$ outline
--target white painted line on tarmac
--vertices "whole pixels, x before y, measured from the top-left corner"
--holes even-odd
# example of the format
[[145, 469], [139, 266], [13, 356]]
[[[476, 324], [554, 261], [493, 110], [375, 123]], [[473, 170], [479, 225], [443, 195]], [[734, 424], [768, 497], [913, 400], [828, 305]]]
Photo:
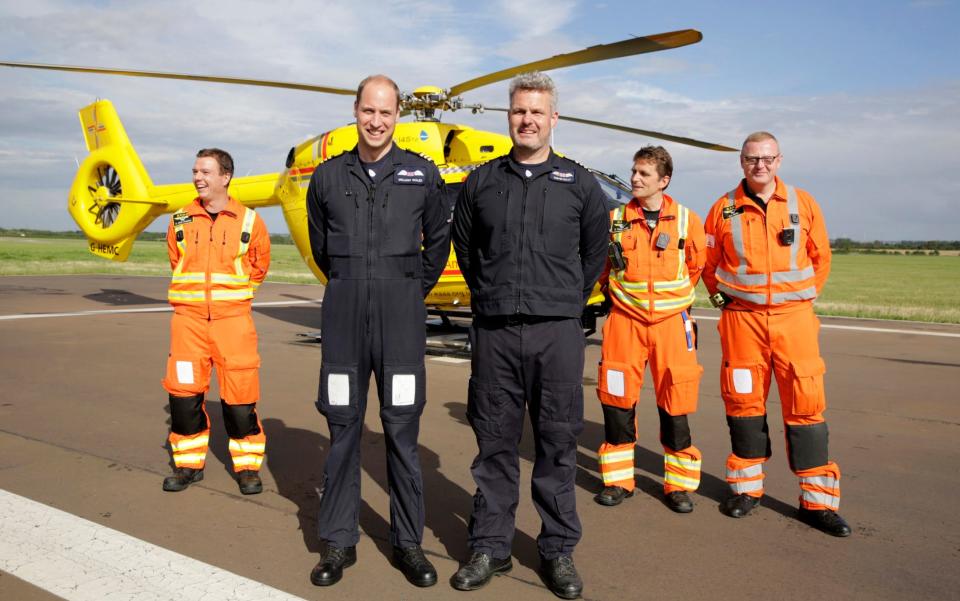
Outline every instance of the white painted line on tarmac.
[[457, 364], [469, 363], [471, 359], [458, 358], [454, 357], [438, 356], [433, 357], [428, 357], [431, 361], [444, 363]]
[[163, 601], [172, 599], [214, 601], [297, 600], [301, 598], [67, 513], [0, 489], [0, 569], [70, 601], [130, 600], [145, 601]]
[[[860, 331], [874, 333], [908, 334], [917, 335], [956, 338], [960, 338], [960, 333], [940, 332], [935, 331], [882, 328], [859, 326], [849, 326], [834, 324], [825, 324], [821, 323], [821, 328], [826, 329], [833, 329], [855, 331]], [[718, 321], [720, 316], [698, 315], [693, 316], [695, 320], [707, 320]]]
[[[44, 318], [90, 316], [114, 314], [141, 313], [168, 312], [174, 310], [169, 305], [159, 307], [152, 307], [121, 309], [93, 310], [57, 313], [36, 313], [5, 315], [0, 315], [0, 321], [9, 320]], [[313, 300], [279, 301], [261, 302], [256, 302], [251, 305], [256, 308], [261, 307], [288, 306], [310, 304], [322, 305], [322, 298]]]

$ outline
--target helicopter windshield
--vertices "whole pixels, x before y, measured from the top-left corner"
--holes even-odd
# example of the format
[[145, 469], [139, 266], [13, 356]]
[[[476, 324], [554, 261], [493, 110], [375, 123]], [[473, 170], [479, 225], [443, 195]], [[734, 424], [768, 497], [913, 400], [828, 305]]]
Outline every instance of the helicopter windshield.
[[621, 205], [628, 203], [632, 197], [631, 187], [623, 180], [614, 174], [606, 174], [592, 168], [587, 168], [596, 178], [605, 194], [608, 196], [608, 209], [612, 210]]

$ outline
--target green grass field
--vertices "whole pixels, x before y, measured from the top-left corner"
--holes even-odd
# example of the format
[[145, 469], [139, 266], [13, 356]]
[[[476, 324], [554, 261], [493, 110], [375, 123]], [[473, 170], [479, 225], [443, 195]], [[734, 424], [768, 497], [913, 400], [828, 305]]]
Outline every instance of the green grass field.
[[[948, 323], [960, 323], [960, 256], [869, 255], [841, 254], [834, 257], [831, 277], [816, 305], [818, 314]], [[109, 262], [89, 254], [84, 240], [37, 238], [0, 238], [0, 275], [109, 274], [126, 274], [167, 276], [170, 272], [165, 243], [156, 241], [138, 241], [126, 263]], [[293, 245], [273, 245], [272, 260], [268, 281], [311, 283], [316, 281], [304, 263]], [[702, 283], [698, 290], [697, 306], [708, 306]]]

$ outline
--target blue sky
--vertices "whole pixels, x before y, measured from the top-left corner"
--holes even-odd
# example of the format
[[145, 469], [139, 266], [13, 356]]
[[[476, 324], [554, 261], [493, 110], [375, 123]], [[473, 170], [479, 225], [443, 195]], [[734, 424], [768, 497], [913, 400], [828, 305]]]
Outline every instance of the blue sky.
[[[813, 193], [822, 204], [831, 236], [864, 239], [958, 239], [956, 206], [960, 193], [957, 146], [960, 141], [960, 47], [955, 30], [960, 20], [957, 0], [761, 2], [671, 2], [600, 2], [565, 0], [496, 0], [488, 2], [400, 1], [158, 2], [34, 0], [28, 3], [0, 0], [0, 58], [10, 60], [256, 77], [351, 87], [370, 72], [390, 73], [406, 91], [427, 83], [444, 87], [501, 68], [628, 37], [689, 28], [701, 30], [705, 39], [694, 46], [550, 72], [559, 85], [561, 113], [737, 145], [751, 131], [766, 128], [781, 138], [784, 179]], [[112, 99], [156, 184], [188, 180], [196, 148], [217, 145], [234, 153], [240, 174], [279, 171], [291, 145], [351, 120], [350, 98], [279, 90], [0, 68], [0, 227], [75, 228], [66, 211], [66, 197], [78, 160], [86, 153], [75, 111], [98, 97]], [[669, 192], [701, 214], [741, 176], [735, 156], [665, 143], [677, 166]], [[626, 176], [633, 151], [652, 140], [563, 122], [556, 133], [556, 147], [585, 164]], [[503, 115], [457, 112], [443, 118], [505, 134]], [[467, 101], [505, 105], [505, 81], [467, 93]], [[278, 207], [262, 211], [272, 231], [286, 231]]]

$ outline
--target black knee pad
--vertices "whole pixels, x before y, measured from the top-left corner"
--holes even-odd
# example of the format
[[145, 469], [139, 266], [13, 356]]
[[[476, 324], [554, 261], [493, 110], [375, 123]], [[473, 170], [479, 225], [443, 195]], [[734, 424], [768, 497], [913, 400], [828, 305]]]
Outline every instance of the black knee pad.
[[257, 418], [255, 403], [250, 404], [234, 405], [228, 404], [221, 398], [221, 404], [223, 415], [225, 428], [230, 439], [241, 439], [247, 436], [260, 433], [260, 429]]
[[186, 397], [169, 395], [169, 403], [171, 419], [171, 431], [176, 434], [185, 436], [199, 433], [207, 428], [207, 419], [203, 410], [204, 394], [199, 394]]
[[658, 411], [660, 420], [660, 438], [661, 444], [674, 451], [679, 451], [691, 446], [692, 442], [687, 415], [672, 416], [663, 409], [658, 407]]
[[788, 457], [791, 470], [796, 471], [822, 466], [828, 463], [828, 428], [826, 422], [816, 424], [806, 425], [786, 426], [788, 449]]
[[602, 409], [604, 417], [605, 440], [607, 443], [616, 445], [621, 444], [632, 443], [636, 441], [635, 418], [635, 408], [626, 409], [602, 404]]
[[733, 453], [737, 456], [745, 459], [768, 458], [772, 455], [767, 423], [765, 415], [750, 417], [735, 417], [727, 415], [727, 419], [731, 440]]

